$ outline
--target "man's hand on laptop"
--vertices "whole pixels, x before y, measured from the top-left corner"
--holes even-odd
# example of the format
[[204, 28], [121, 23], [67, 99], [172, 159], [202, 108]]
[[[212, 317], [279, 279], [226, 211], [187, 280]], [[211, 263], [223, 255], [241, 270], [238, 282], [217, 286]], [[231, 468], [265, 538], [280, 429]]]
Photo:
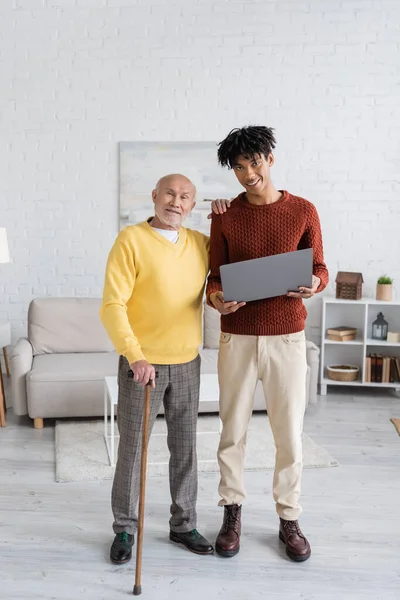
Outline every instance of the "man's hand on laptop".
[[230, 206], [233, 199], [216, 199], [211, 202], [211, 204], [212, 212], [208, 214], [208, 219], [211, 219], [213, 213], [217, 214], [221, 214], [225, 213]]
[[215, 292], [210, 295], [210, 299], [212, 303], [219, 313], [223, 315], [227, 315], [235, 312], [247, 303], [243, 302], [239, 303], [235, 301], [228, 302], [224, 302], [223, 292]]
[[303, 287], [299, 287], [299, 292], [290, 292], [287, 294], [289, 297], [306, 299], [310, 298], [315, 295], [319, 286], [321, 281], [319, 277], [313, 275], [312, 278], [312, 286], [311, 288]]
[[133, 378], [135, 382], [144, 387], [145, 387], [151, 379], [151, 387], [155, 388], [155, 371], [154, 367], [145, 360], [140, 360], [131, 364], [130, 367], [133, 373]]

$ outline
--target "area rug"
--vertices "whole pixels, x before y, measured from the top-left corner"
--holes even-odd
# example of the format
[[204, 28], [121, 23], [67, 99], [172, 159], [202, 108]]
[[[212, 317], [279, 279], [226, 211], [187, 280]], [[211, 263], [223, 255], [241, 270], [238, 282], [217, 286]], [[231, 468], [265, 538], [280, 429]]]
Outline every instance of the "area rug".
[[400, 418], [391, 418], [390, 420], [393, 424], [398, 434], [400, 435]]
[[[100, 420], [64, 420], [56, 422], [55, 448], [56, 452], [56, 482], [96, 481], [112, 479], [115, 469], [109, 465], [108, 456], [104, 438], [104, 422]], [[253, 415], [249, 428], [245, 470], [270, 470], [274, 469], [275, 449], [267, 415]], [[197, 443], [199, 472], [219, 472], [216, 455], [219, 439], [219, 420], [217, 416], [200, 416], [198, 423], [198, 439]], [[148, 449], [148, 476], [168, 475], [168, 454], [166, 442], [166, 426], [163, 418], [158, 418], [154, 426]], [[307, 434], [303, 434], [303, 468], [320, 468], [337, 466], [338, 462], [323, 448], [315, 443]], [[118, 447], [118, 439], [116, 439], [116, 451]]]

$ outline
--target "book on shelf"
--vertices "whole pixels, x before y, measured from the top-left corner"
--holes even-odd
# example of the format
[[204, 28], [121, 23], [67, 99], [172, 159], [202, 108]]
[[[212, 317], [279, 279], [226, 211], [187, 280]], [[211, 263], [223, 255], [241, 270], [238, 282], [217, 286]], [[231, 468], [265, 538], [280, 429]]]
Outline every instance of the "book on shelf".
[[334, 341], [344, 342], [345, 341], [351, 341], [355, 339], [355, 334], [343, 335], [338, 335], [328, 334], [328, 336], [329, 340]]
[[383, 369], [383, 356], [380, 354], [376, 354], [375, 357], [375, 382], [378, 383], [382, 383]]
[[365, 374], [364, 381], [367, 383], [373, 382], [374, 383], [394, 383], [400, 382], [400, 358], [396, 357], [372, 353], [366, 356], [365, 367]]
[[394, 360], [395, 364], [395, 378], [397, 375], [397, 379], [400, 383], [400, 360], [399, 358], [395, 358]]
[[326, 332], [329, 335], [327, 336], [331, 335], [340, 337], [353, 336], [357, 333], [357, 328], [355, 328], [347, 326], [340, 326], [338, 327], [328, 328]]
[[366, 358], [365, 367], [365, 374], [364, 381], [367, 383], [371, 382], [371, 356], [367, 356]]

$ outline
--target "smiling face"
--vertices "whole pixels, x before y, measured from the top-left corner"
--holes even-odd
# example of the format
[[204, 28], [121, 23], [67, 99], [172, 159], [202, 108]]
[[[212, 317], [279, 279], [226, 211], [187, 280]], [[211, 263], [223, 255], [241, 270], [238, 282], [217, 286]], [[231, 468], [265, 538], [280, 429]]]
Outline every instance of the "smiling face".
[[195, 195], [196, 191], [195, 187], [189, 179], [182, 175], [169, 175], [160, 179], [152, 193], [152, 197], [155, 207], [155, 217], [153, 220], [153, 226], [164, 229], [178, 230], [184, 220], [190, 213], [195, 205]]
[[239, 182], [246, 190], [251, 195], [259, 196], [263, 194], [271, 183], [270, 176], [270, 168], [274, 162], [274, 158], [271, 152], [267, 158], [264, 154], [257, 154], [252, 157], [239, 155], [232, 166], [232, 167]]

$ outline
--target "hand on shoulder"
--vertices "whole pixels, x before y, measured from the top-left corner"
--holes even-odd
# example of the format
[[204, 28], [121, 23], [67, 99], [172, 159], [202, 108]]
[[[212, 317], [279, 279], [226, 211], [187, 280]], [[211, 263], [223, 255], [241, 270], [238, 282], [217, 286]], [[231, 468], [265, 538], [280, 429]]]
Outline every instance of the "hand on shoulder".
[[209, 214], [207, 218], [210, 219], [212, 218], [213, 214], [224, 214], [231, 206], [231, 204], [234, 199], [232, 198], [230, 199], [219, 199], [213, 200], [211, 204], [212, 212], [210, 213]]

